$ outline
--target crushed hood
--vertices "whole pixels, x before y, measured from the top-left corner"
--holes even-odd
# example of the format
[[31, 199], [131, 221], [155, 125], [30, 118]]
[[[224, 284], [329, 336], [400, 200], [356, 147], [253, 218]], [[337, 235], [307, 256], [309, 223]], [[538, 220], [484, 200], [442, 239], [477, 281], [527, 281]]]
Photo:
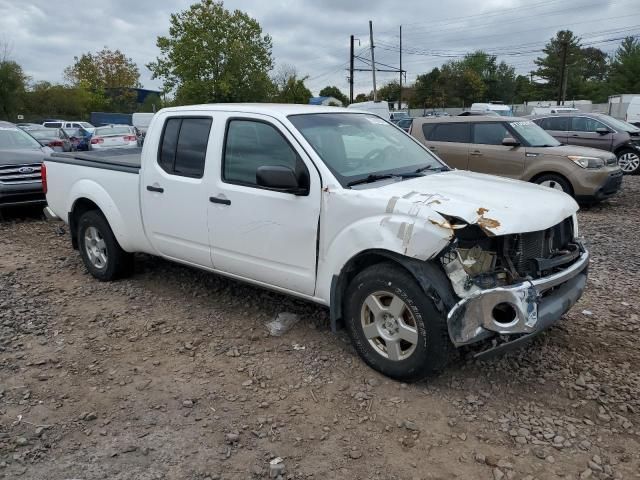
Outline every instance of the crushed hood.
[[552, 227], [578, 211], [578, 205], [570, 196], [560, 191], [526, 182], [466, 171], [455, 170], [387, 184], [374, 188], [368, 188], [361, 193], [388, 197], [387, 212], [410, 211], [425, 206], [442, 215], [459, 218], [470, 224], [477, 224], [490, 235], [500, 235], [538, 231]]

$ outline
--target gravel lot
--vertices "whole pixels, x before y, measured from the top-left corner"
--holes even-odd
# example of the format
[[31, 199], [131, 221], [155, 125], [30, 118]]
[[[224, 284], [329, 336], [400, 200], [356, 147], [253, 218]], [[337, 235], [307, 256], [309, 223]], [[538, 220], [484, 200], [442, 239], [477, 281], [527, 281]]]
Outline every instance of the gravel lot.
[[[0, 477], [39, 479], [236, 479], [269, 478], [272, 458], [283, 457], [284, 479], [535, 479], [640, 478], [640, 321], [638, 233], [640, 178], [626, 178], [622, 196], [581, 212], [581, 234], [587, 238], [592, 254], [588, 292], [562, 322], [521, 351], [483, 363], [462, 358], [442, 375], [425, 383], [407, 385], [388, 380], [363, 365], [343, 335], [330, 334], [326, 310], [266, 291], [141, 255], [133, 278], [107, 285], [90, 278], [60, 227], [19, 211], [0, 223]], [[296, 312], [303, 320], [281, 338], [269, 337], [263, 325], [279, 312]]]

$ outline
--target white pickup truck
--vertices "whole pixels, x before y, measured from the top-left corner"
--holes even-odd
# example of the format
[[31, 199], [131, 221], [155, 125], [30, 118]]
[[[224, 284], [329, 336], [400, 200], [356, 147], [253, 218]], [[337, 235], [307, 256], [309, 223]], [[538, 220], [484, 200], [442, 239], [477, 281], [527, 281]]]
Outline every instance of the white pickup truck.
[[291, 105], [227, 105], [184, 106], [160, 110], [153, 118], [141, 154], [131, 155], [131, 150], [80, 154], [56, 154], [44, 161], [43, 178], [50, 218], [61, 218], [69, 224], [73, 246], [78, 248], [88, 271], [99, 280], [108, 281], [132, 273], [133, 252], [145, 252], [329, 306], [332, 329], [345, 326], [359, 354], [372, 367], [393, 378], [411, 380], [442, 370], [458, 347], [475, 344], [475, 353], [483, 357], [521, 344], [556, 322], [581, 297], [587, 281], [588, 253], [578, 239], [577, 203], [562, 192], [533, 184], [464, 171], [452, 170], [404, 131], [370, 113], [330, 107]]

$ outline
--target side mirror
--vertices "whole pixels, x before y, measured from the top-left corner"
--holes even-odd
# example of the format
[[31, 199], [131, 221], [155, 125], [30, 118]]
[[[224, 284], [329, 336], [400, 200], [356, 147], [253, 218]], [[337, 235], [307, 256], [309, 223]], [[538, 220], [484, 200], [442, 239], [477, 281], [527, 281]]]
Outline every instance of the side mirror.
[[608, 128], [602, 127], [600, 127], [596, 129], [596, 133], [600, 134], [601, 135], [605, 135], [611, 132]]
[[502, 141], [502, 145], [504, 146], [515, 147], [520, 146], [520, 142], [511, 137], [505, 137]]
[[256, 179], [257, 185], [271, 189], [300, 196], [308, 194], [308, 186], [301, 186], [295, 173], [291, 168], [282, 166], [260, 166], [256, 172]]

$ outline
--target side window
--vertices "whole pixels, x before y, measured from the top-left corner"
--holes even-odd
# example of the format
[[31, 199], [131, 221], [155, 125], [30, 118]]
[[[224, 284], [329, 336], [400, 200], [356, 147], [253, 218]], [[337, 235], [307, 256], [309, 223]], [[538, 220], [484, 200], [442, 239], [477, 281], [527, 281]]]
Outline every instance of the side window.
[[474, 124], [473, 129], [473, 144], [502, 145], [502, 142], [505, 137], [510, 137], [511, 135], [503, 123], [489, 123], [479, 122]]
[[295, 151], [279, 131], [273, 126], [263, 122], [250, 120], [231, 120], [228, 124], [225, 143], [223, 166], [223, 180], [227, 182], [250, 186], [257, 186], [256, 177], [257, 169], [262, 166], [284, 166], [292, 169], [298, 176], [308, 174], [304, 165]]
[[586, 117], [571, 117], [571, 131], [588, 132], [596, 132], [596, 128], [606, 128], [604, 124], [594, 119]]
[[422, 125], [422, 129], [425, 140], [430, 140], [430, 136], [436, 124], [432, 123], [425, 123]]
[[464, 123], [443, 123], [437, 125], [431, 135], [430, 140], [445, 142], [470, 143], [470, 123]]
[[541, 127], [546, 130], [561, 131], [567, 131], [569, 128], [569, 117], [549, 117], [542, 120]]
[[71, 127], [72, 128], [80, 128], [81, 126], [81, 125], [77, 123], [75, 123], [71, 124], [72, 125], [67, 124], [67, 128]]
[[203, 178], [207, 147], [212, 119], [202, 117], [196, 118], [190, 117], [186, 118], [172, 117], [167, 120], [164, 127], [158, 159], [158, 163], [163, 170], [170, 174], [195, 178]]

